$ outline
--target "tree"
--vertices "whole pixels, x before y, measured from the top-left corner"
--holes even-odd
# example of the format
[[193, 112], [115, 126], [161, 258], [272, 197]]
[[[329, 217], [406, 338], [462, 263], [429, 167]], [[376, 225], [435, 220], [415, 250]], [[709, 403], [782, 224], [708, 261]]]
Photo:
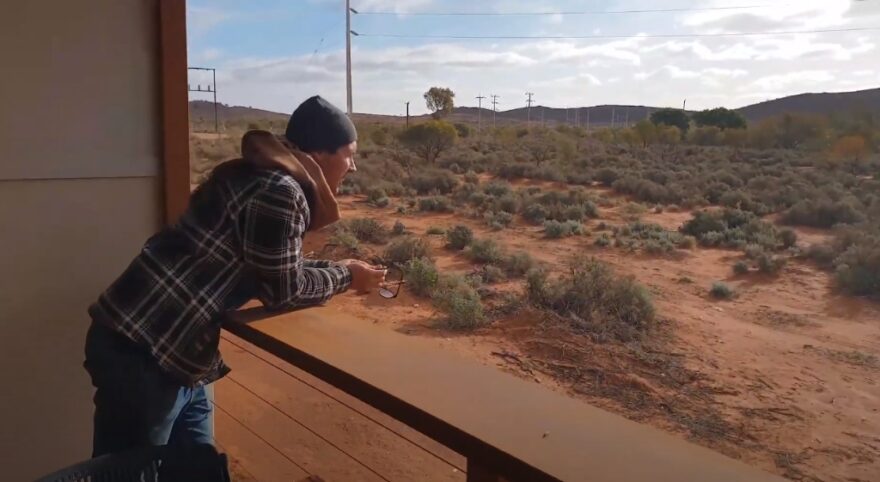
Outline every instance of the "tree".
[[832, 149], [834, 156], [840, 159], [853, 159], [857, 160], [864, 156], [868, 153], [867, 145], [864, 137], [856, 135], [852, 135], [850, 136], [844, 136], [837, 140]]
[[556, 154], [556, 146], [554, 140], [544, 132], [538, 131], [525, 138], [523, 145], [526, 151], [535, 163], [539, 166], [544, 162], [553, 158]]
[[686, 134], [689, 128], [690, 123], [690, 119], [686, 113], [682, 110], [669, 108], [665, 108], [654, 112], [650, 115], [650, 121], [656, 125], [676, 126], [683, 134]]
[[641, 120], [633, 126], [632, 130], [633, 130], [636, 137], [639, 140], [643, 147], [648, 147], [648, 145], [655, 143], [658, 137], [657, 126], [653, 123], [646, 120]]
[[418, 155], [422, 156], [428, 163], [434, 163], [441, 153], [454, 145], [458, 137], [455, 127], [450, 123], [443, 121], [433, 120], [420, 124], [415, 125], [403, 130], [399, 136], [400, 142]]
[[660, 125], [657, 129], [657, 139], [660, 144], [669, 145], [674, 145], [680, 142], [682, 135], [682, 131], [678, 127], [671, 125]]
[[431, 87], [424, 95], [428, 109], [432, 111], [432, 117], [438, 120], [451, 113], [454, 107], [454, 97], [455, 95], [451, 89], [440, 87]]
[[747, 124], [745, 118], [738, 112], [721, 107], [709, 109], [694, 113], [692, 117], [695, 123], [699, 126], [714, 126], [720, 129], [737, 128], [746, 128]]

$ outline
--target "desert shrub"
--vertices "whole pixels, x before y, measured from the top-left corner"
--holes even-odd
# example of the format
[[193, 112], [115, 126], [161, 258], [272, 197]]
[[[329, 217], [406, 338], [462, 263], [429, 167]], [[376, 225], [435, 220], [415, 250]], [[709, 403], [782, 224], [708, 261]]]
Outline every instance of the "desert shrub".
[[733, 268], [734, 273], [738, 275], [742, 275], [747, 274], [749, 270], [749, 264], [742, 260], [739, 260], [734, 263]]
[[795, 231], [791, 229], [782, 229], [779, 233], [780, 239], [784, 248], [788, 248], [796, 246], [797, 242], [797, 235]]
[[473, 261], [479, 263], [491, 264], [498, 263], [503, 257], [503, 252], [501, 248], [494, 240], [488, 239], [474, 239], [468, 249], [468, 257]]
[[374, 219], [370, 218], [355, 218], [345, 222], [340, 229], [346, 229], [352, 233], [360, 242], [364, 242], [378, 244], [384, 244], [387, 240], [389, 233], [386, 227]]
[[734, 293], [733, 289], [726, 284], [722, 282], [714, 282], [711, 287], [709, 292], [711, 296], [717, 299], [729, 299], [733, 297]]
[[815, 244], [810, 246], [806, 254], [806, 258], [814, 260], [820, 267], [829, 268], [833, 266], [833, 262], [836, 256], [834, 249], [829, 245], [819, 244]]
[[386, 249], [383, 256], [384, 261], [388, 264], [404, 265], [413, 259], [427, 257], [429, 256], [429, 246], [426, 240], [416, 237], [409, 236], [398, 239], [392, 242]]
[[398, 220], [393, 226], [392, 231], [392, 235], [398, 236], [401, 235], [405, 234], [406, 230], [405, 226], [402, 222]]
[[334, 234], [330, 238], [328, 243], [341, 247], [350, 252], [356, 252], [359, 246], [359, 242], [357, 237], [353, 233], [346, 229], [337, 229]]
[[786, 262], [785, 258], [768, 253], [764, 253], [756, 258], [759, 271], [766, 274], [777, 274], [782, 268]]
[[694, 213], [692, 218], [679, 228], [681, 233], [694, 236], [702, 244], [706, 246], [719, 246], [731, 248], [742, 248], [749, 244], [756, 244], [766, 249], [774, 250], [781, 246], [778, 231], [774, 226], [760, 219], [752, 213], [740, 210], [726, 209], [722, 211], [701, 211]]
[[545, 234], [548, 238], [555, 239], [574, 235], [583, 233], [583, 227], [578, 221], [567, 221], [563, 222], [552, 220], [548, 220], [544, 222], [544, 230]]
[[620, 207], [620, 212], [622, 217], [628, 221], [635, 221], [639, 219], [647, 212], [647, 208], [643, 205], [638, 203], [629, 202]]
[[369, 204], [378, 207], [387, 207], [390, 203], [390, 199], [386, 194], [385, 190], [378, 188], [374, 188], [369, 191], [367, 200]]
[[852, 201], [808, 200], [803, 200], [796, 203], [783, 214], [781, 221], [787, 224], [809, 226], [823, 228], [829, 228], [837, 224], [853, 224], [863, 221], [865, 218]]
[[540, 204], [535, 203], [533, 204], [529, 204], [524, 210], [522, 216], [529, 222], [533, 224], [539, 224], [543, 223], [546, 219], [548, 215], [548, 210], [544, 206]]
[[594, 242], [595, 245], [599, 247], [609, 247], [612, 243], [612, 239], [607, 233], [603, 233], [598, 236]]
[[441, 276], [435, 288], [432, 297], [435, 306], [445, 313], [444, 326], [451, 329], [462, 330], [473, 329], [483, 325], [486, 321], [481, 300], [479, 294], [466, 280], [459, 276]]
[[441, 196], [433, 196], [419, 199], [418, 203], [420, 211], [431, 212], [453, 212], [453, 207], [449, 199], [449, 198]]
[[447, 241], [446, 246], [451, 249], [459, 251], [464, 249], [472, 243], [474, 239], [473, 231], [469, 227], [462, 225], [457, 225], [447, 231], [446, 236]]
[[428, 194], [432, 193], [449, 194], [458, 186], [458, 181], [454, 174], [448, 171], [440, 170], [428, 170], [411, 176], [408, 181], [409, 186], [416, 190], [417, 194]]
[[509, 183], [497, 181], [492, 181], [484, 186], [484, 191], [487, 195], [495, 197], [501, 197], [508, 194], [512, 193], [513, 191]]
[[686, 249], [690, 250], [696, 248], [697, 244], [697, 241], [695, 237], [689, 235], [681, 236], [676, 246], [680, 249]]
[[509, 226], [513, 220], [513, 215], [507, 212], [501, 211], [496, 212], [486, 212], [483, 216], [484, 220], [488, 226], [495, 230], [500, 230]]
[[492, 265], [487, 265], [482, 268], [481, 275], [482, 281], [489, 284], [497, 283], [505, 280], [506, 278], [504, 271], [500, 267]]
[[519, 211], [519, 207], [520, 201], [514, 194], [508, 194], [503, 196], [496, 200], [495, 205], [497, 209], [496, 210], [502, 211], [507, 213], [514, 214]]
[[508, 276], [515, 277], [522, 277], [537, 265], [535, 261], [529, 253], [523, 251], [519, 251], [504, 257], [500, 264]]
[[618, 277], [607, 264], [593, 258], [577, 257], [570, 262], [568, 274], [555, 280], [548, 279], [546, 273], [533, 269], [527, 277], [527, 293], [529, 301], [536, 306], [550, 310], [562, 317], [569, 319], [574, 327], [592, 335], [601, 340], [614, 339], [625, 342], [641, 338], [653, 325], [655, 313], [654, 307], [646, 289], [629, 277]]
[[686, 240], [687, 237], [675, 232], [671, 232], [656, 224], [637, 221], [626, 225], [614, 228], [613, 232], [615, 236], [617, 245], [631, 249], [641, 249], [650, 254], [659, 254], [668, 253], [673, 251], [680, 246], [686, 246], [689, 244]]
[[473, 171], [469, 171], [464, 174], [463, 179], [468, 183], [475, 184], [479, 184], [479, 179], [478, 175], [474, 172]]
[[841, 290], [846, 293], [859, 296], [869, 296], [880, 297], [880, 232], [873, 235], [867, 234], [856, 240], [845, 249], [834, 259], [835, 275], [836, 281]]
[[428, 235], [444, 235], [446, 234], [446, 230], [442, 227], [438, 226], [429, 226], [426, 231], [427, 236]]
[[407, 282], [408, 289], [418, 296], [430, 296], [432, 293], [439, 279], [439, 274], [435, 265], [429, 258], [417, 258], [411, 260], [404, 265], [404, 276]]
[[616, 181], [620, 178], [620, 174], [617, 170], [607, 167], [601, 169], [596, 172], [595, 179], [604, 185], [610, 187]]

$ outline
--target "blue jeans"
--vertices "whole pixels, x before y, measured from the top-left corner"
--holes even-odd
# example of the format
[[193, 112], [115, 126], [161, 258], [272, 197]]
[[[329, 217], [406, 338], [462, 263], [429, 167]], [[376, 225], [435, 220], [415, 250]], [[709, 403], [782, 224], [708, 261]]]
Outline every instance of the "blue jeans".
[[145, 350], [121, 335], [94, 321], [87, 334], [85, 367], [96, 390], [94, 397], [95, 410], [94, 419], [93, 457], [142, 446], [196, 443], [213, 443], [213, 390], [211, 386], [187, 387], [177, 383], [161, 370], [154, 358]]

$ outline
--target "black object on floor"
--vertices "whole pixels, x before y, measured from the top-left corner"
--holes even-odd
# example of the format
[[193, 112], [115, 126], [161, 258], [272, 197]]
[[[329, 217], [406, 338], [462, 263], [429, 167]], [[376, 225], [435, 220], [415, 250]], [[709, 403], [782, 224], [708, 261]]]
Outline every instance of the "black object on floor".
[[218, 453], [214, 446], [206, 444], [192, 445], [160, 446], [140, 448], [118, 453], [105, 455], [88, 460], [38, 479], [36, 482], [230, 482], [227, 455]]

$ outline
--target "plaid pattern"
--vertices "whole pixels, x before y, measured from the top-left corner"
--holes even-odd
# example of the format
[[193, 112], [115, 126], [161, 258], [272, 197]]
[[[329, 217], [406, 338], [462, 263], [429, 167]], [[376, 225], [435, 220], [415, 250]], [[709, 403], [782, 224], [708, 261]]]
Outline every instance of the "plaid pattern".
[[166, 228], [149, 239], [137, 257], [90, 309], [93, 318], [108, 325], [150, 351], [163, 369], [184, 384], [194, 386], [212, 382], [229, 372], [218, 352], [222, 314], [256, 296], [269, 309], [290, 309], [320, 304], [348, 288], [352, 276], [347, 268], [327, 261], [305, 261], [301, 253], [302, 239], [309, 223], [309, 208], [303, 190], [291, 176], [281, 171], [259, 169], [240, 161], [233, 161], [216, 169], [211, 178], [193, 193], [188, 210], [177, 225]]

